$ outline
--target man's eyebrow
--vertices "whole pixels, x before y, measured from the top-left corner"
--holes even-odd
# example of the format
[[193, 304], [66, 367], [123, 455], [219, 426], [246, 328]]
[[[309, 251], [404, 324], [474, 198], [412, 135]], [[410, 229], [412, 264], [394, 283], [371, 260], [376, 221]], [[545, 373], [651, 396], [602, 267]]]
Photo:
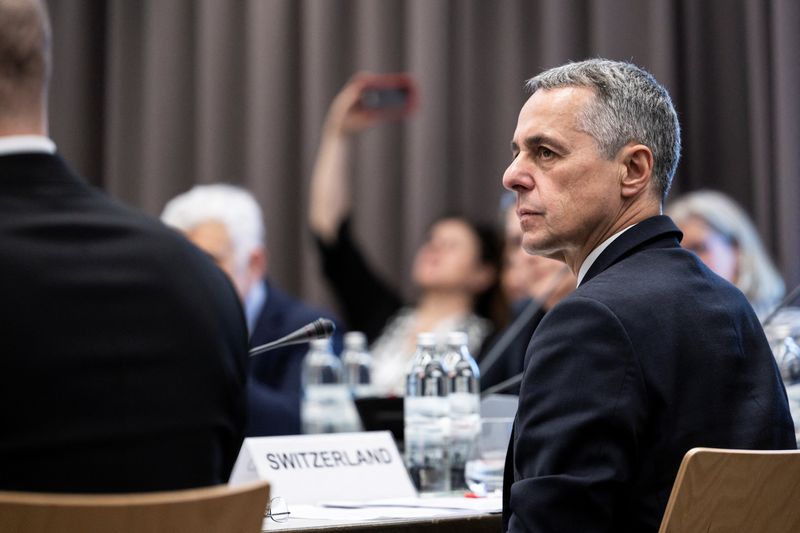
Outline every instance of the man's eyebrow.
[[546, 135], [534, 135], [529, 137], [525, 138], [524, 142], [525, 146], [529, 149], [542, 145], [547, 145], [552, 147], [556, 150], [562, 152], [567, 152], [567, 148], [562, 144], [551, 137]]

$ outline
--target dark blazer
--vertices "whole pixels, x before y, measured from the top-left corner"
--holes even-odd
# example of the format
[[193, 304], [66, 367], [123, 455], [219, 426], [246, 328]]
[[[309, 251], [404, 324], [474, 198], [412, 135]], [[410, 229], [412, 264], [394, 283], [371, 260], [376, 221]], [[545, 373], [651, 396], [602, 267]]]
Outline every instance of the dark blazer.
[[79, 492], [115, 492], [169, 490], [226, 482], [241, 445], [244, 429], [247, 332], [238, 298], [228, 279], [202, 252], [160, 222], [117, 203], [80, 180], [58, 156], [42, 154], [0, 155], [0, 462], [0, 489]]
[[679, 247], [680, 233], [668, 217], [659, 216], [642, 221], [615, 240], [597, 259], [579, 288], [545, 315], [531, 341], [506, 468], [504, 492], [504, 527], [511, 531], [548, 532], [657, 532], [682, 455], [694, 446], [759, 449], [795, 448], [794, 433], [784, 390], [771, 352], [757, 318], [741, 292], [706, 268], [693, 254]]
[[[252, 358], [250, 367], [247, 436], [287, 435], [300, 433], [301, 372], [303, 359], [308, 349], [308, 344], [296, 344], [269, 351]], [[267, 285], [267, 299], [254, 328], [250, 342], [253, 347], [278, 339], [321, 317], [337, 320], [329, 313], [310, 306], [288, 295], [271, 283], [264, 281]], [[332, 339], [334, 352], [341, 353], [343, 331], [338, 323]]]

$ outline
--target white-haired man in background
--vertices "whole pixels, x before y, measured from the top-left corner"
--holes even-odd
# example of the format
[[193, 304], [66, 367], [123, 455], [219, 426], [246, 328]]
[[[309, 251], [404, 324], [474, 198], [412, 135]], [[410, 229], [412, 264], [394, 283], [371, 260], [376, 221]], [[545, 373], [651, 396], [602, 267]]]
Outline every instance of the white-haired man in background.
[[[195, 244], [209, 254], [232, 281], [242, 301], [250, 336], [251, 346], [256, 346], [279, 338], [322, 316], [331, 318], [331, 314], [309, 306], [283, 292], [267, 279], [269, 261], [262, 211], [251, 193], [241, 187], [221, 184], [199, 185], [169, 201], [165, 207], [161, 217], [165, 223], [181, 231]], [[252, 358], [248, 383], [248, 422], [246, 432], [249, 436], [291, 434], [300, 433], [300, 376], [302, 363], [307, 347], [303, 345], [292, 345]], [[341, 346], [341, 328], [337, 328], [334, 338], [334, 349], [339, 350]]]

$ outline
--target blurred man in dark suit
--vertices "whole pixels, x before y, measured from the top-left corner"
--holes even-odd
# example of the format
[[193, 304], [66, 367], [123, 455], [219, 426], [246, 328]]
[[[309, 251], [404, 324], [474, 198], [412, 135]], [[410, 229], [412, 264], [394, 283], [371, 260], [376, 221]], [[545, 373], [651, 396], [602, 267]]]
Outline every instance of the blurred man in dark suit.
[[33, 0], [0, 0], [0, 279], [0, 458], [0, 488], [11, 490], [82, 492], [123, 492], [179, 489], [227, 482], [244, 434], [247, 333], [236, 293], [224, 274], [200, 251], [157, 221], [115, 202], [89, 186], [66, 165], [47, 136], [46, 93], [49, 69], [49, 24], [43, 3]]
[[794, 447], [794, 434], [785, 394], [772, 355], [756, 316], [743, 294], [703, 265], [695, 255], [679, 247], [680, 233], [669, 218], [659, 215], [680, 155], [679, 124], [668, 93], [650, 75], [632, 64], [597, 59], [566, 65], [544, 72], [527, 83], [531, 95], [521, 110], [512, 143], [513, 159], [502, 180], [515, 194], [525, 250], [562, 261], [578, 276], [578, 288], [547, 313], [533, 335], [527, 356], [514, 431], [507, 460], [504, 493], [504, 525], [508, 531], [657, 532], [679, 463], [686, 451], [695, 446], [766, 449]]
[[[282, 337], [320, 317], [332, 318], [328, 313], [310, 306], [286, 294], [267, 279], [268, 257], [262, 211], [254, 198], [247, 190], [228, 184], [199, 185], [169, 201], [162, 214], [162, 221], [180, 230], [194, 243], [209, 254], [228, 275], [236, 287], [245, 309], [252, 346], [257, 346]], [[303, 344], [285, 346], [257, 356], [251, 360], [248, 384], [248, 413], [247, 436], [258, 436], [295, 434], [300, 432], [301, 367], [308, 346]], [[335, 351], [341, 351], [342, 331], [338, 326], [333, 339]]]

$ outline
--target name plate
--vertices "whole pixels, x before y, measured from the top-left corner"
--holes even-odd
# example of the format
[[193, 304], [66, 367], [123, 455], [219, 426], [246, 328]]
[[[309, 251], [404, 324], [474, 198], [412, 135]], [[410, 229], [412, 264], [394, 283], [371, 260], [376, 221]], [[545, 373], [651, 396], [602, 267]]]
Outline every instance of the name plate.
[[231, 475], [230, 484], [237, 484], [257, 480], [270, 481], [270, 496], [281, 496], [289, 503], [314, 504], [326, 500], [367, 500], [383, 498], [415, 497], [417, 494], [390, 433], [386, 431], [245, 438]]

